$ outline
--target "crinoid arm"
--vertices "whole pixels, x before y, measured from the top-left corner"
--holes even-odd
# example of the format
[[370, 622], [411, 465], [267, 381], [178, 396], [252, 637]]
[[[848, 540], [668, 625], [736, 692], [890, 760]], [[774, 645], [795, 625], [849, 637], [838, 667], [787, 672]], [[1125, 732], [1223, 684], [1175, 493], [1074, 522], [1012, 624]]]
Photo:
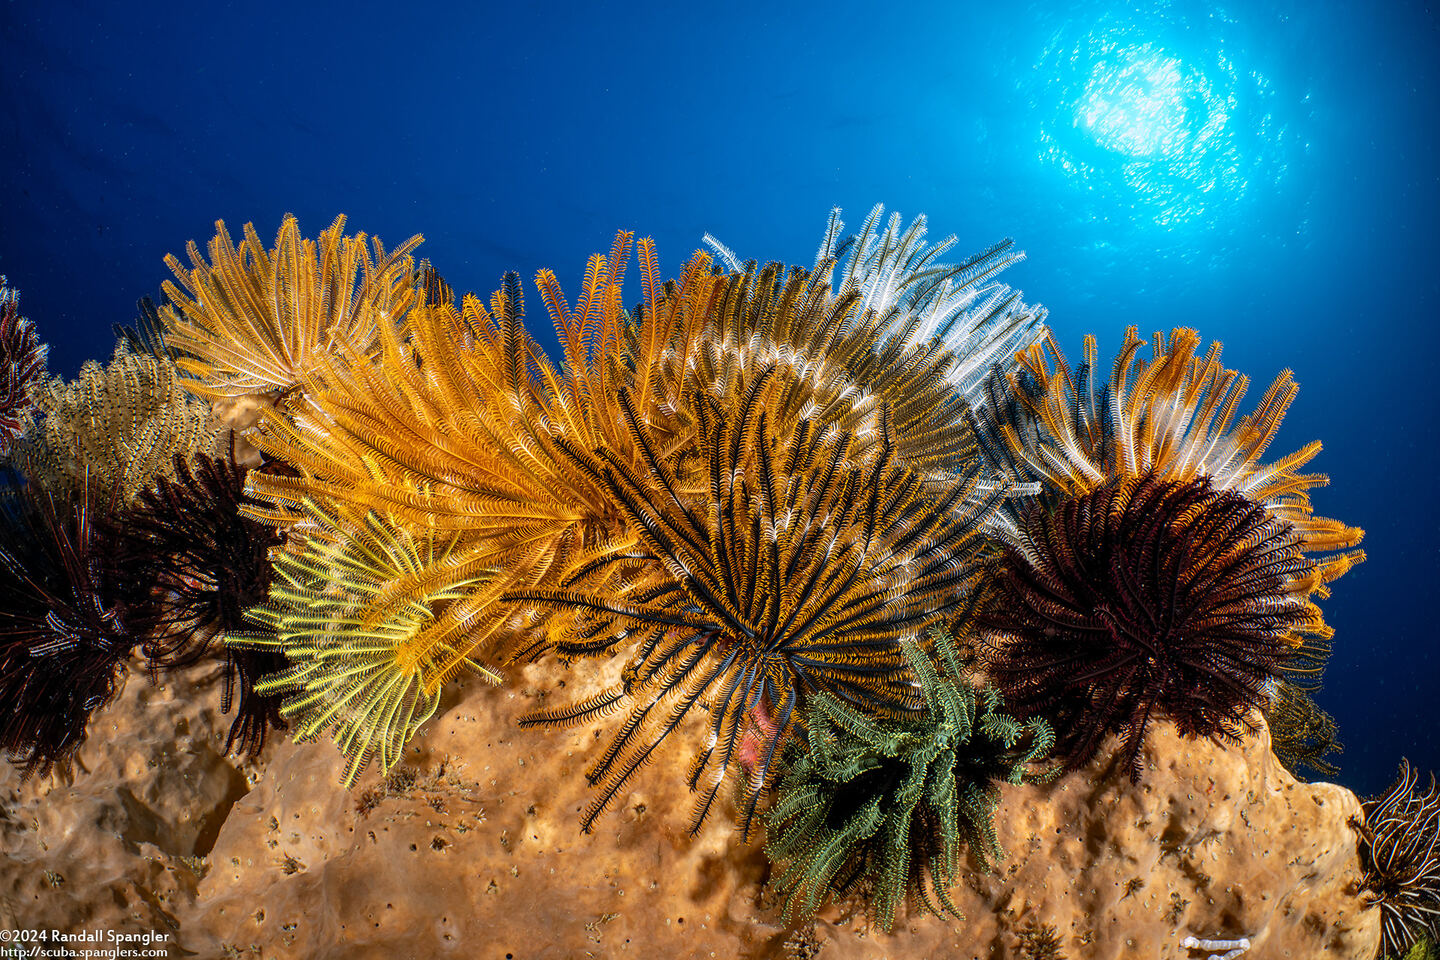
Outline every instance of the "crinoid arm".
[[[699, 830], [726, 782], [739, 782], [741, 827], [747, 834], [761, 796], [773, 783], [782, 746], [791, 738], [812, 696], [822, 690], [867, 713], [901, 715], [920, 706], [900, 644], [943, 616], [975, 582], [980, 520], [993, 504], [959, 483], [938, 499], [924, 496], [924, 481], [898, 461], [887, 421], [867, 456], [852, 460], [850, 438], [833, 428], [816, 429], [808, 421], [769, 423], [767, 377], [756, 377], [746, 395], [720, 398], [696, 390], [689, 401], [696, 414], [703, 481], [692, 484], [662, 459], [646, 454], [640, 471], [606, 449], [597, 450], [603, 480], [648, 551], [653, 587], [622, 604], [602, 595], [562, 589], [513, 591], [507, 598], [581, 616], [585, 636], [555, 644], [562, 654], [627, 648], [632, 652], [623, 685], [569, 711], [563, 708], [528, 718], [533, 723], [563, 722], [625, 708], [626, 719], [588, 772], [599, 791], [581, 822], [587, 831], [666, 738], [682, 729], [702, 699], [711, 712], [687, 778], [698, 794], [692, 830]], [[655, 448], [649, 426], [629, 414], [624, 421], [641, 452]]]
[[29, 428], [36, 394], [44, 380], [48, 347], [41, 343], [33, 323], [19, 314], [19, 292], [6, 285], [6, 278], [0, 274], [0, 460], [8, 456], [12, 443]]
[[185, 459], [198, 452], [221, 453], [220, 431], [210, 422], [209, 407], [182, 388], [178, 369], [168, 357], [133, 350], [122, 340], [108, 365], [87, 361], [72, 382], [51, 378], [36, 392], [34, 428], [14, 446], [11, 464], [30, 481], [62, 496], [86, 486], [96, 497], [107, 498], [113, 493], [125, 504], [158, 477], [173, 475], [177, 454]]
[[[1317, 442], [1268, 463], [1261, 461], [1297, 391], [1289, 370], [1277, 376], [1253, 413], [1239, 414], [1248, 379], [1222, 366], [1218, 342], [1200, 352], [1202, 341], [1195, 331], [1183, 328], [1152, 336], [1148, 358], [1136, 327], [1130, 327], [1107, 382], [1099, 381], [1097, 341], [1086, 336], [1082, 364], [1073, 370], [1051, 337], [1022, 353], [1018, 372], [991, 375], [984, 386], [992, 402], [970, 419], [982, 459], [993, 474], [1014, 484], [1041, 483], [1041, 500], [1050, 510], [1120, 482], [1156, 480], [1176, 484], [1203, 482], [1213, 491], [1241, 497], [1293, 531], [1305, 561], [1286, 573], [1285, 595], [1304, 600], [1304, 614], [1295, 624], [1287, 643], [1298, 651], [1285, 668], [1293, 676], [1318, 673], [1332, 632], [1311, 599], [1329, 596], [1329, 584], [1364, 559], [1360, 529], [1313, 515], [1307, 491], [1326, 482], [1325, 476], [1298, 472], [1320, 451]], [[1005, 510], [994, 523], [1000, 537], [1025, 553], [1032, 549], [1016, 515]]]
[[[190, 461], [177, 455], [172, 477], [160, 477], [106, 524], [112, 548], [106, 558], [113, 577], [158, 594], [163, 626], [145, 641], [145, 652], [152, 671], [195, 662], [216, 653], [214, 639], [243, 628], [245, 610], [266, 600], [271, 580], [270, 549], [279, 543], [275, 530], [242, 514], [246, 469], [235, 463], [233, 446], [224, 458], [201, 454]], [[258, 672], [272, 673], [284, 666], [284, 660], [272, 654], [234, 649], [224, 652], [223, 711], [237, 710], [227, 743], [253, 755], [261, 750], [267, 728], [284, 725], [278, 714], [279, 698], [257, 694], [251, 685]]]
[[85, 738], [89, 717], [117, 694], [128, 656], [153, 630], [158, 619], [148, 592], [131, 589], [109, 576], [110, 568], [100, 560], [107, 551], [98, 517], [110, 509], [108, 502], [91, 502], [83, 489], [72, 496], [56, 495], [28, 483], [23, 488], [0, 491], [0, 747], [28, 773], [45, 772], [70, 756]]
[[1310, 551], [1338, 551], [1320, 563], [1321, 584], [1331, 582], [1364, 558], [1355, 548], [1364, 531], [1312, 515], [1307, 491], [1327, 482], [1325, 475], [1298, 472], [1321, 451], [1318, 441], [1268, 463], [1261, 461], [1298, 390], [1290, 370], [1282, 371], [1270, 385], [1255, 412], [1239, 415], [1249, 378], [1221, 365], [1221, 343], [1213, 341], [1202, 355], [1199, 333], [1186, 327], [1152, 336], [1148, 358], [1136, 327], [1129, 327], [1107, 384], [1100, 381], [1095, 337], [1086, 336], [1083, 363], [1073, 371], [1052, 337], [1031, 345], [1020, 357], [1021, 370], [1007, 375], [1014, 402], [988, 406], [981, 450], [994, 467], [1018, 479], [1040, 479], [1056, 493], [1082, 495], [1113, 479], [1151, 475], [1174, 482], [1205, 478], [1215, 490], [1233, 491], [1265, 506], [1272, 514], [1293, 524]]
[[[995, 281], [1001, 272], [1024, 259], [1011, 240], [1004, 240], [957, 264], [941, 260], [958, 242], [954, 234], [934, 243], [927, 241], [927, 217], [917, 215], [907, 226], [898, 212], [885, 219], [884, 204], [876, 204], [856, 234], [845, 234], [840, 207], [831, 212], [810, 274], [830, 287], [835, 298], [857, 295], [857, 316], [869, 312], [877, 317], [876, 341], [904, 351], [916, 351], [929, 341], [939, 342], [954, 359], [942, 373], [949, 387], [973, 406], [983, 401], [978, 385], [993, 364], [1010, 365], [1015, 355], [1043, 337], [1045, 309], [1024, 304], [1019, 293]], [[734, 273], [747, 272], [735, 254], [708, 233], [703, 240]]]
[[165, 341], [165, 322], [159, 308], [151, 297], [146, 296], [137, 301], [136, 307], [138, 315], [133, 324], [114, 323], [111, 328], [116, 337], [117, 343], [132, 354], [146, 354], [160, 358], [174, 360], [183, 354]]
[[1273, 752], [1285, 767], [1298, 778], [1302, 768], [1309, 768], [1322, 776], [1333, 777], [1340, 771], [1329, 755], [1343, 752], [1334, 718], [1318, 706], [1309, 693], [1292, 682], [1282, 680], [1275, 685], [1275, 691], [1263, 709], [1270, 732]]
[[[630, 233], [620, 233], [609, 256], [592, 257], [580, 296], [572, 308], [548, 270], [536, 280], [566, 356], [558, 369], [527, 333], [520, 279], [511, 273], [487, 305], [468, 295], [460, 306], [428, 294], [399, 324], [380, 325], [374, 362], [344, 355], [283, 411], [268, 411], [253, 440], [266, 454], [293, 466], [293, 475], [252, 475], [251, 491], [270, 506], [255, 515], [293, 524], [306, 497], [391, 515], [399, 522], [457, 537], [449, 568], [411, 578], [415, 589], [428, 590], [453, 577], [515, 588], [550, 582], [576, 562], [604, 563], [632, 552], [637, 544], [598, 478], [567, 450], [625, 449], [616, 396], [632, 374], [616, 353], [627, 343], [663, 351], [665, 317], [701, 313], [714, 281], [705, 270], [688, 270], [683, 282], [660, 291], [652, 246], [645, 240], [638, 244], [645, 288], [645, 333], [634, 339], [619, 295], [631, 243]], [[480, 654], [502, 660], [529, 656], [532, 638], [545, 635], [537, 611], [495, 608], [479, 587], [449, 606], [427, 635], [459, 661], [493, 640]], [[658, 424], [667, 398], [647, 389], [636, 393], [639, 415]]]
[[643, 398], [652, 382], [665, 401], [652, 427], [674, 419], [673, 435], [682, 439], [695, 429], [687, 398], [696, 389], [717, 397], [745, 394], [753, 380], [768, 368], [777, 371], [768, 405], [777, 420], [808, 420], [816, 426], [833, 425], [851, 434], [861, 446], [878, 441], [874, 426], [882, 406], [887, 410], [901, 455], [917, 470], [939, 474], [968, 472], [974, 455], [972, 439], [963, 418], [964, 404], [946, 377], [957, 359], [942, 343], [931, 341], [913, 346], [883, 336], [887, 317], [862, 309], [858, 291], [836, 295], [822, 276], [772, 262], [720, 280], [709, 308], [668, 334], [672, 344], [650, 368], [634, 362], [636, 398]]
[[1359, 827], [1358, 849], [1362, 871], [1361, 888], [1369, 905], [1381, 909], [1382, 925], [1381, 953], [1399, 955], [1423, 942], [1440, 943], [1440, 792], [1432, 772], [1427, 789], [1420, 789], [1419, 774], [1403, 759], [1397, 780], [1384, 796], [1362, 802], [1364, 821]]
[[909, 899], [921, 910], [960, 916], [948, 892], [956, 880], [962, 849], [968, 847], [982, 866], [1002, 856], [992, 823], [999, 796], [996, 784], [1034, 777], [1030, 765], [1050, 748], [1054, 736], [1042, 720], [1018, 721], [1001, 713], [1000, 699], [992, 688], [976, 688], [962, 673], [948, 635], [936, 633], [932, 654], [911, 643], [905, 651], [925, 698], [924, 717], [897, 721], [867, 716], [832, 696], [821, 694], [811, 699], [805, 742], [791, 745], [774, 806], [766, 813], [767, 855], [777, 866], [770, 884], [785, 898], [787, 920], [808, 919], [830, 898], [858, 885], [868, 890], [871, 916], [886, 931], [892, 928], [898, 908]]
[[345, 216], [340, 216], [314, 241], [302, 239], [296, 218], [288, 214], [282, 221], [273, 250], [268, 251], [251, 224], [245, 224], [243, 241], [233, 244], [222, 220], [209, 246], [209, 263], [193, 241], [186, 247], [193, 266], [186, 268], [172, 254], [165, 258], [177, 282], [166, 281], [164, 291], [174, 305], [163, 308], [166, 342], [183, 370], [195, 379], [185, 381], [187, 388], [213, 399], [293, 391], [344, 342], [363, 356], [374, 348], [378, 327], [401, 317], [414, 298], [415, 265], [410, 255], [423, 239], [418, 234], [388, 253], [379, 240], [344, 236]]
[[989, 672], [1018, 716], [1047, 718], [1060, 736], [1059, 749], [1071, 770], [1091, 760], [1109, 733], [1122, 734], [1121, 753], [1138, 781], [1140, 752], [1150, 721], [1167, 716], [1186, 734], [1232, 739], [1243, 733], [1250, 711], [1259, 708], [1295, 653], [1294, 636], [1314, 626], [1319, 614], [1308, 601], [1309, 562], [1292, 527], [1236, 492], [1213, 490], [1204, 479], [1181, 482], [1150, 477], [1115, 480], [1090, 494], [1062, 500], [1053, 511], [1037, 504], [1023, 518], [1023, 540], [1005, 547], [978, 617]]
[[[439, 706], [440, 684], [460, 666], [469, 666], [493, 682], [499, 677], [442, 645], [417, 642], [448, 605], [467, 595], [477, 582], [464, 576], [424, 578], [426, 570], [449, 569], [455, 536], [409, 530], [374, 512], [358, 514], [309, 502], [305, 505], [313, 528], [300, 553], [276, 550], [269, 601], [248, 614], [257, 631], [227, 636], [226, 643], [235, 649], [283, 655], [289, 667], [256, 680], [254, 688], [260, 696], [285, 695], [279, 713], [294, 724], [295, 739], [308, 741], [329, 730], [348, 762], [341, 781], [350, 787], [372, 759], [386, 772], [400, 759], [404, 745]], [[386, 591], [398, 581], [427, 583], [424, 589], [406, 589], [393, 596]]]

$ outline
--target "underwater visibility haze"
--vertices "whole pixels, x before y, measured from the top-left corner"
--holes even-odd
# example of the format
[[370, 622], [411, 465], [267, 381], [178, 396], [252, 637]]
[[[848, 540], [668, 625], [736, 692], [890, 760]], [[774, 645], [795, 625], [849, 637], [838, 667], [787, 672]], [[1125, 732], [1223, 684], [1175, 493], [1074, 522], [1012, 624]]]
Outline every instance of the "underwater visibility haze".
[[[933, 729], [994, 752], [985, 769], [1014, 784], [1044, 778], [1024, 766], [1051, 746], [1076, 770], [1113, 729], [1136, 764], [1152, 706], [1187, 731], [1229, 736], [1245, 709], [1275, 695], [1276, 669], [1304, 633], [1306, 664], [1324, 663], [1313, 701], [1334, 718], [1344, 747], [1323, 779], [1384, 799], [1400, 765], [1440, 771], [1440, 641], [1429, 615], [1440, 587], [1440, 497], [1436, 497], [1440, 286], [1440, 18], [1423, 4], [1103, 2], [763, 5], [297, 4], [280, 13], [236, 3], [123, 5], [60, 1], [0, 6], [0, 270], [34, 332], [48, 347], [48, 371], [68, 378], [112, 350], [112, 324], [135, 324], [141, 297], [162, 304], [170, 347], [147, 353], [140, 328], [124, 375], [183, 407], [165, 352], [215, 400], [272, 390], [294, 415], [264, 420], [255, 445], [288, 465], [248, 479], [214, 436], [185, 441], [206, 454], [189, 466], [159, 450], [145, 474], [170, 476], [137, 499], [127, 476], [112, 480], [121, 502], [92, 510], [35, 501], [3, 519], [57, 547], [31, 561], [68, 570], [70, 631], [98, 645], [45, 723], [4, 742], [29, 767], [45, 769], [84, 734], [83, 696], [108, 697], [112, 664], [138, 648], [156, 665], [182, 664], [202, 654], [187, 637], [140, 638], [167, 617], [118, 571], [102, 585], [75, 581], [95, 543], [132, 557], [184, 535], [173, 510], [195, 518], [228, 585], [203, 599], [179, 566], [155, 574], [207, 628], [235, 634], [223, 655], [239, 716], [230, 740], [256, 752], [282, 714], [303, 733], [338, 725], [354, 779], [370, 758], [387, 769], [439, 701], [429, 678], [403, 691], [375, 676], [346, 689], [389, 723], [318, 709], [326, 667], [271, 639], [314, 613], [306, 594], [327, 570], [337, 622], [369, 643], [389, 629], [428, 638], [441, 677], [477, 649], [533, 654], [491, 611], [515, 602], [566, 658], [590, 657], [646, 635], [620, 686], [584, 702], [550, 704], [522, 722], [565, 725], [617, 711], [630, 718], [596, 766], [587, 831], [663, 736], [646, 691], [698, 703], [706, 666], [666, 640], [676, 626], [705, 630], [716, 645], [714, 736], [692, 765], [697, 831], [721, 782], [742, 781], [745, 828], [760, 833], [759, 793], [779, 785], [786, 909], [813, 913], [839, 868], [806, 852], [853, 771], [896, 761], [907, 736], [846, 712], [858, 702], [889, 722], [928, 707]], [[974, 587], [891, 531], [887, 556], [853, 561], [877, 583], [922, 569], [871, 631], [865, 656], [838, 656], [823, 629], [785, 639], [785, 668], [745, 702], [746, 637], [807, 616], [812, 595], [748, 612], [711, 597], [680, 605], [661, 574], [623, 566], [643, 544], [670, 572], [703, 566], [737, 521], [689, 514], [666, 500], [690, 481], [667, 445], [691, 435], [715, 495], [758, 531], [809, 508], [842, 540], [867, 523], [829, 486], [787, 510], [746, 498], [841, 452], [834, 437], [786, 433], [794, 409], [824, 409], [860, 354], [887, 334], [812, 326], [825, 298], [762, 267], [726, 288], [692, 252], [744, 274], [746, 259], [810, 266], [832, 207], [855, 232], [875, 203], [959, 240], [941, 259], [957, 263], [1014, 238], [977, 264], [1021, 296], [995, 349], [1033, 409], [976, 400], [990, 510], [1020, 489], [1055, 499], [1009, 528], [1028, 548], [1007, 547], [985, 629], [1025, 639], [990, 660], [999, 692], [946, 686], [965, 664], [947, 636], [927, 654], [893, 639], [921, 622], [928, 596]], [[625, 314], [590, 304], [583, 263], [610, 250], [599, 276], [630, 258], [623, 296], [652, 329], [686, 330], [683, 312], [728, 297], [739, 330], [765, 312], [756, 289], [785, 290], [796, 316], [778, 356], [804, 358], [824, 382], [800, 401], [698, 400], [688, 414], [601, 366], [525, 409], [548, 425], [597, 403], [602, 414], [569, 439], [527, 441], [568, 511], [607, 499], [580, 533], [537, 534], [522, 547], [493, 533], [502, 519], [544, 526], [530, 506], [503, 517], [444, 492], [444, 479], [491, 448], [386, 449], [383, 470], [357, 452], [402, 407], [439, 437], [474, 384], [503, 382], [520, 321], [549, 356], [583, 368], [589, 343], [626, 344]], [[1090, 548], [1163, 566], [1174, 550], [1231, 550], [1278, 618], [1234, 628], [1248, 646], [1195, 652], [1194, 663], [1226, 663], [1219, 688], [1193, 672], [1175, 689], [1118, 693], [1104, 711], [1056, 685], [1076, 662], [1034, 618], [1073, 616], [1074, 629], [1131, 637], [1137, 608], [1078, 588], [1075, 611], [1056, 614], [1046, 556], [1076, 552], [1093, 502], [1126, 526], [1088, 532]], [[254, 259], [279, 231], [277, 270], [310, 238], [370, 272], [328, 354], [391, 365], [388, 377], [341, 373], [297, 347], [248, 387], [200, 316], [231, 289], [210, 278], [217, 219]], [[1250, 378], [1234, 440], [1183, 443], [1168, 474], [1137, 481], [1131, 450], [1098, 427], [1131, 399], [1184, 409], [1194, 393], [1144, 379], [1155, 333], [1155, 355], [1198, 359], [1221, 340], [1224, 366]], [[914, 495], [900, 461], [930, 469], [962, 445], [935, 424], [928, 453], [904, 439], [950, 408], [880, 363], [863, 383], [879, 406], [836, 420], [873, 459], [862, 480], [902, 504]], [[985, 510], [953, 500], [954, 514], [897, 512], [976, 563]], [[913, 769], [916, 824], [963, 778], [945, 744]], [[812, 760], [793, 760], [778, 746], [798, 729], [798, 689], [823, 693]], [[989, 851], [994, 796], [979, 788], [954, 803], [968, 843]], [[761, 395], [740, 335], [729, 349], [691, 361]], [[935, 913], [954, 909], [935, 878], [955, 879], [955, 840], [948, 832], [916, 876], [937, 886]], [[625, 362], [651, 361], [678, 397], [704, 392], [641, 342]], [[311, 538], [267, 569], [275, 525], [298, 520]], [[824, 585], [798, 549], [753, 562]], [[1042, 319], [1076, 375], [1042, 351], [1015, 365]], [[906, 879], [890, 872], [876, 916], [888, 931]], [[325, 501], [336, 486], [308, 478], [333, 463], [360, 506]], [[403, 604], [367, 578], [378, 568], [415, 591]], [[352, 248], [328, 227], [343, 213], [343, 232], [385, 239], [386, 248]], [[414, 311], [402, 337], [372, 320], [394, 306]], [[129, 613], [129, 626], [84, 605], [88, 589]], [[1094, 400], [1122, 351], [1126, 390]], [[448, 337], [486, 358], [437, 362]], [[1228, 611], [1232, 597], [1197, 591], [1193, 609]], [[1139, 657], [1133, 650], [1092, 666], [1087, 682]], [[398, 495], [406, 469], [440, 486]], [[775, 451], [752, 462], [736, 452], [759, 436]], [[985, 366], [954, 380], [980, 399]], [[367, 552], [346, 552], [343, 530], [363, 528]], [[21, 396], [41, 369], [32, 361], [10, 388]], [[587, 628], [562, 641], [554, 624], [572, 616]], [[1380, 810], [1428, 810], [1396, 792]], [[1094, 376], [1082, 371], [1087, 333], [1096, 337]], [[1171, 541], [1198, 514], [1215, 528]], [[20, 444], [17, 463], [59, 470]], [[1408, 945], [1403, 928], [1386, 926], [1387, 948]], [[754, 586], [723, 562], [737, 596]], [[856, 862], [890, 862], [879, 841]], [[908, 812], [883, 828], [908, 837]], [[585, 569], [561, 589], [553, 570]], [[320, 437], [337, 422], [353, 439]], [[332, 380], [312, 398], [308, 376]]]

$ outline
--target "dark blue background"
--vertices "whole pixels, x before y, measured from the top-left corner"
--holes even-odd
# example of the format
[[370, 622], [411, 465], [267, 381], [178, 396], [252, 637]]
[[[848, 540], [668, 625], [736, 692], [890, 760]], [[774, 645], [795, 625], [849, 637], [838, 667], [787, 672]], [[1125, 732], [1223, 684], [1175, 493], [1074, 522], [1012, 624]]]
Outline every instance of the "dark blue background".
[[[1431, 611], [1437, 586], [1436, 365], [1437, 33], [1435, 14], [1417, 5], [1326, 3], [1236, 7], [1222, 20], [1172, 4], [826, 4], [791, 14], [786, 4], [447, 5], [9, 2], [0, 5], [0, 264], [52, 348], [52, 368], [72, 375], [84, 358], [109, 356], [111, 322], [132, 320], [134, 303], [169, 275], [160, 258], [213, 235], [213, 220], [253, 221], [268, 240], [288, 210], [313, 237], [337, 214], [392, 244], [421, 231], [423, 251], [456, 287], [489, 293], [505, 270], [552, 266], [573, 292], [588, 254], [605, 249], [618, 226], [657, 238], [664, 272], [674, 271], [708, 230], [744, 256], [810, 263], [829, 207], [841, 204], [854, 227], [873, 203], [929, 216], [934, 236], [957, 232], [964, 252], [1013, 235], [1031, 257], [1006, 278], [1049, 307], [1053, 329], [1073, 357], [1085, 331], [1100, 335], [1102, 357], [1114, 350], [1127, 323], [1148, 332], [1186, 324], [1226, 343], [1225, 360], [1253, 378], [1252, 401], [1281, 367], [1292, 367], [1303, 389], [1273, 450], [1280, 454], [1318, 436], [1332, 485], [1314, 495], [1317, 512], [1365, 527], [1370, 560], [1338, 583], [1325, 611], [1338, 632], [1321, 703], [1337, 717], [1346, 743], [1341, 781], [1365, 793], [1383, 788], [1402, 754], [1424, 768], [1440, 768], [1436, 724], [1440, 669]], [[1285, 130], [1283, 173], [1177, 227], [1147, 223], [1144, 202], [1107, 182], [1082, 184], [1039, 157], [1038, 133], [1067, 109], [1075, 87], [1050, 75], [1041, 51], [1121, 16], [1131, 39], [1150, 30], [1177, 56], [1262, 72], [1272, 84], [1268, 108]]]

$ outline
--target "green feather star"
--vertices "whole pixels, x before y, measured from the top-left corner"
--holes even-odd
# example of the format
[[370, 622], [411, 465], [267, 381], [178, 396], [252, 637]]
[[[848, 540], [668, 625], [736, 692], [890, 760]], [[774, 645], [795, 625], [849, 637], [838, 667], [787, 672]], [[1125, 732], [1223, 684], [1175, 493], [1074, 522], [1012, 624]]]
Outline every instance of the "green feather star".
[[1054, 734], [1043, 721], [1019, 722], [1001, 712], [1000, 696], [992, 687], [977, 689], [968, 681], [949, 637], [936, 635], [934, 657], [909, 644], [905, 652], [925, 697], [928, 711], [922, 720], [903, 723], [868, 718], [830, 694], [811, 699], [806, 751], [796, 750], [779, 786], [776, 803], [767, 816], [767, 854], [776, 867], [771, 886], [785, 898], [786, 920], [812, 917], [830, 896], [860, 886], [867, 889], [872, 920], [887, 931], [892, 928], [897, 906], [911, 893], [929, 912], [960, 916], [947, 890], [956, 881], [962, 841], [983, 867], [1002, 856], [992, 823], [1000, 797], [997, 783], [1038, 779], [1026, 766], [1048, 753]]

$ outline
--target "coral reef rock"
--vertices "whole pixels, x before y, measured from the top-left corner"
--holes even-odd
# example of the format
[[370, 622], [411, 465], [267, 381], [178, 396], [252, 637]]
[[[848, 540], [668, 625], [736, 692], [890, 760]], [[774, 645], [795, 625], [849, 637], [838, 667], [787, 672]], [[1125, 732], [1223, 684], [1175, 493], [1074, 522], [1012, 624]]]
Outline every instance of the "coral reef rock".
[[124, 932], [177, 934], [180, 912], [193, 903], [204, 860], [236, 800], [247, 793], [255, 768], [221, 755], [230, 720], [220, 714], [220, 682], [214, 667], [152, 685], [137, 657], [117, 699], [91, 718], [86, 739], [68, 763], [48, 774], [23, 781], [19, 767], [0, 765], [0, 929], [89, 930], [97, 927]]
[[[604, 740], [595, 725], [563, 730], [520, 730], [514, 718], [538, 705], [560, 677], [552, 664], [520, 670], [507, 687], [457, 686], [387, 778], [369, 770], [351, 792], [340, 789], [341, 756], [328, 741], [296, 745], [276, 734], [261, 766], [220, 757], [228, 721], [219, 715], [214, 682], [174, 677], [161, 688], [134, 674], [120, 700], [98, 714], [71, 780], [56, 775], [24, 783], [13, 769], [0, 774], [0, 838], [7, 858], [0, 872], [0, 921], [6, 926], [168, 931], [173, 956], [346, 958], [389, 957], [564, 958], [646, 956], [745, 958], [1187, 958], [1209, 955], [1181, 945], [1184, 937], [1251, 939], [1247, 960], [1375, 957], [1380, 916], [1351, 891], [1359, 873], [1352, 817], [1360, 815], [1358, 799], [1338, 785], [1298, 783], [1272, 756], [1265, 729], [1236, 747], [1183, 738], [1169, 724], [1155, 724], [1144, 750], [1144, 778], [1132, 786], [1125, 765], [1109, 760], [1045, 785], [1005, 786], [997, 828], [1007, 855], [988, 875], [964, 867], [954, 895], [965, 921], [902, 913], [889, 936], [869, 927], [858, 900], [831, 904], [816, 921], [786, 926], [764, 887], [767, 865], [758, 843], [743, 845], [723, 810], [691, 838], [684, 749], [670, 743], [587, 836], [576, 825], [589, 794], [583, 768]], [[570, 695], [585, 684], [578, 669], [563, 673]]]
[[248, 431], [259, 423], [266, 408], [274, 408], [274, 403], [266, 397], [258, 396], [237, 397], [212, 401], [210, 425], [216, 428], [228, 428], [234, 432], [236, 462], [247, 467], [262, 466], [264, 459], [259, 450], [248, 440]]

